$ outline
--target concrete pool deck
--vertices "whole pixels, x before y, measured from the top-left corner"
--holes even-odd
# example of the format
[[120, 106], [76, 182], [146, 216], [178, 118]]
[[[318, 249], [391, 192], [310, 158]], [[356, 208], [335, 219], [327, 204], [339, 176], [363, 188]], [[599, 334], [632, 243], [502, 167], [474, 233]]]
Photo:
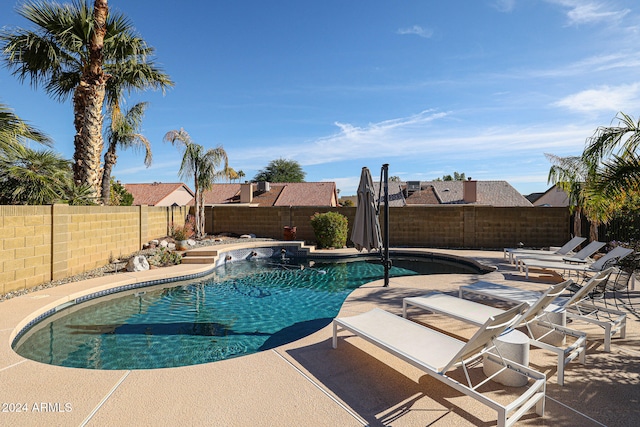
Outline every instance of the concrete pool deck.
[[[126, 273], [62, 285], [0, 302], [0, 425], [23, 426], [46, 425], [71, 426], [148, 426], [201, 425], [234, 426], [433, 426], [496, 425], [495, 412], [435, 380], [416, 368], [357, 337], [341, 332], [337, 350], [331, 347], [332, 330], [330, 325], [298, 341], [260, 353], [219, 362], [170, 369], [101, 371], [58, 367], [31, 361], [16, 354], [10, 347], [12, 339], [28, 320], [68, 299], [108, 287], [169, 276], [181, 276], [207, 270], [207, 265], [184, 265], [136, 273]], [[573, 361], [566, 369], [564, 386], [557, 386], [554, 354], [531, 347], [530, 366], [546, 374], [548, 379], [545, 417], [541, 418], [530, 410], [517, 425], [590, 426], [631, 426], [640, 424], [640, 322], [636, 315], [628, 313], [626, 339], [614, 338], [611, 353], [603, 352], [602, 332], [579, 324], [571, 326], [590, 332], [586, 366]], [[382, 280], [369, 283], [354, 291], [342, 306], [339, 316], [350, 316], [377, 307], [401, 315], [403, 297], [418, 295], [430, 290], [456, 291], [459, 286], [476, 281], [478, 276], [452, 274], [391, 278], [389, 288], [382, 287]], [[560, 278], [548, 273], [532, 275], [529, 281], [503, 258], [502, 251], [424, 250], [430, 252], [471, 258], [483, 264], [497, 266], [497, 271], [484, 275], [483, 279], [531, 289], [543, 289]], [[474, 327], [434, 315], [424, 314], [412, 318], [469, 339]], [[498, 399], [519, 390], [496, 385], [490, 393]], [[632, 296], [640, 305], [640, 292], [632, 291]]]

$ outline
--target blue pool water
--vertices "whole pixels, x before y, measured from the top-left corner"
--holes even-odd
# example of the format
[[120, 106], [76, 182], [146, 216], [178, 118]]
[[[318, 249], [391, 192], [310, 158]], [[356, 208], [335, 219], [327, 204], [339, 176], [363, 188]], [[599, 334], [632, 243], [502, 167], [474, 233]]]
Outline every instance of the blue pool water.
[[[379, 262], [303, 263], [292, 261], [282, 265], [278, 260], [269, 259], [229, 263], [216, 269], [209, 276], [188, 282], [178, 282], [120, 293], [72, 306], [44, 320], [23, 335], [13, 348], [24, 357], [49, 364], [71, 367], [95, 369], [145, 369], [191, 365], [217, 361], [263, 351], [298, 339], [317, 331], [331, 322], [350, 292], [364, 283], [380, 279], [383, 275], [383, 268]], [[391, 276], [449, 272], [462, 273], [476, 272], [467, 266], [437, 262], [396, 260], [390, 272]]]

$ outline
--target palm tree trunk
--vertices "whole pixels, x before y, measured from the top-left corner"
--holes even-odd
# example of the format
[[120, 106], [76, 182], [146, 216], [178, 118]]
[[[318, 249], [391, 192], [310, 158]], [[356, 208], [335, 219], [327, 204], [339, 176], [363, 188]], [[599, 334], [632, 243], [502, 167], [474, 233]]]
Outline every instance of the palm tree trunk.
[[106, 153], [104, 157], [104, 168], [102, 176], [101, 187], [101, 196], [102, 200], [105, 205], [109, 204], [110, 198], [110, 184], [111, 174], [113, 167], [117, 163], [116, 144], [110, 144]]
[[200, 218], [199, 214], [200, 198], [200, 191], [198, 179], [197, 167], [194, 178], [195, 196], [195, 228], [196, 238], [199, 239], [201, 238], [200, 231]]
[[581, 237], [582, 235], [582, 226], [581, 228], [582, 222], [581, 213], [579, 209], [576, 209], [574, 213], [574, 236]]
[[104, 37], [106, 33], [106, 20], [108, 13], [108, 0], [94, 0], [94, 29], [89, 48], [90, 60], [89, 65], [83, 73], [81, 80], [74, 94], [74, 108], [76, 131], [74, 138], [75, 151], [74, 158], [74, 179], [77, 184], [85, 184], [91, 187], [93, 196], [97, 198], [100, 194], [100, 158], [103, 147], [102, 129], [103, 119], [102, 111], [105, 97], [106, 82], [108, 78], [102, 70]]
[[597, 221], [590, 221], [590, 241], [598, 241], [599, 237], [599, 233], [598, 230], [599, 226], [599, 222]]
[[203, 238], [205, 234], [205, 222], [204, 195], [204, 191], [201, 191], [200, 197], [200, 201], [199, 206], [200, 212], [198, 213], [200, 221], [199, 220], [200, 227], [199, 234], [201, 239], [202, 238]]

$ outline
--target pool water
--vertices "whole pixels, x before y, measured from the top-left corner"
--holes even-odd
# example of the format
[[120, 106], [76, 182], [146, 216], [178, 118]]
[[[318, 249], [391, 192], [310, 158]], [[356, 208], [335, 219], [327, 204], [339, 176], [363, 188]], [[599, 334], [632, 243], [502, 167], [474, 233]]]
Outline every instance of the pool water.
[[[96, 369], [147, 369], [184, 366], [218, 361], [270, 349], [306, 336], [328, 325], [337, 314], [347, 295], [362, 284], [382, 278], [383, 268], [379, 262], [305, 263], [289, 261], [285, 264], [273, 259], [229, 263], [215, 269], [210, 276], [187, 282], [178, 282], [120, 293], [76, 305], [61, 311], [37, 324], [23, 335], [13, 349], [24, 357], [49, 364], [70, 367]], [[395, 261], [389, 276], [424, 274], [428, 271], [470, 273], [470, 269], [464, 266], [453, 267], [439, 262]]]

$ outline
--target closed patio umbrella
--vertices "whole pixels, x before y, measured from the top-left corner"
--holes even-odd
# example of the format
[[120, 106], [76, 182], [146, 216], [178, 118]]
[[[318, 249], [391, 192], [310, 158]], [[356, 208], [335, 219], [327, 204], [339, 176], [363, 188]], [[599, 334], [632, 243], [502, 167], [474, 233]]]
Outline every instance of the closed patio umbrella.
[[362, 167], [361, 177], [357, 193], [357, 206], [355, 218], [352, 230], [351, 239], [358, 251], [366, 250], [379, 249], [382, 247], [382, 241], [381, 230], [377, 213], [373, 183], [370, 171], [367, 167]]

